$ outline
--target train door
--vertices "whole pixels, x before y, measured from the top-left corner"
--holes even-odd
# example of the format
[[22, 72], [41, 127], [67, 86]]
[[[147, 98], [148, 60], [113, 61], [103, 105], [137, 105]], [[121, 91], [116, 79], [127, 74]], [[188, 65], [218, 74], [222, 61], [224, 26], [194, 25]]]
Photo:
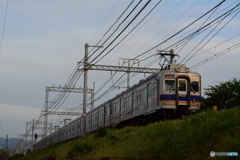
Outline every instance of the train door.
[[189, 77], [177, 77], [176, 80], [177, 84], [176, 82], [176, 108], [186, 108], [186, 109], [190, 107], [190, 81]]

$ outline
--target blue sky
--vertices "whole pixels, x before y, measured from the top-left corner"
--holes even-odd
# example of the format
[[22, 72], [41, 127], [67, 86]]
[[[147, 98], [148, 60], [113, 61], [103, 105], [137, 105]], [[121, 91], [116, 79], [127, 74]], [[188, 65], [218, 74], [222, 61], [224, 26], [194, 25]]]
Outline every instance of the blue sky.
[[[45, 103], [45, 92], [46, 86], [59, 85], [64, 85], [77, 64], [84, 57], [84, 43], [95, 44], [119, 16], [131, 1], [125, 0], [65, 0], [51, 1], [43, 0], [39, 1], [35, 0], [9, 0], [6, 20], [5, 24], [4, 35], [2, 32], [4, 21], [7, 0], [0, 0], [0, 34], [3, 38], [0, 54], [0, 117], [5, 133], [0, 129], [0, 137], [4, 137], [6, 132], [11, 137], [16, 137], [25, 132], [26, 122], [36, 118], [40, 115]], [[160, 3], [152, 13], [117, 47], [104, 58], [98, 64], [118, 65], [118, 58], [132, 58], [146, 51], [176, 33], [212, 8], [221, 1], [213, 0], [211, 1], [203, 0], [169, 0]], [[227, 81], [233, 78], [240, 78], [239, 53], [240, 49], [237, 48], [205, 64], [194, 69], [194, 70], [202, 75], [202, 88], [206, 88], [210, 85], [216, 85], [220, 82]], [[217, 35], [201, 48], [205, 41], [194, 51], [200, 49], [199, 53], [207, 51], [189, 60], [186, 64], [189, 67], [212, 56], [233, 45], [240, 42], [239, 34], [240, 22], [240, 16], [236, 15], [229, 23], [226, 22], [235, 15], [233, 14], [216, 28], [220, 29], [224, 24], [228, 23]], [[182, 33], [174, 39], [148, 53], [147, 56], [154, 55], [157, 51], [163, 49], [174, 42], [192, 32], [204, 22], [214, 18], [236, 5], [239, 1], [231, 0], [227, 0], [215, 11], [209, 19], [207, 18], [210, 14], [186, 31]], [[203, 33], [190, 41], [181, 49], [175, 46], [176, 50], [174, 51], [180, 55], [179, 63], [195, 47], [196, 47], [209, 32]], [[90, 71], [89, 76], [89, 88], [95, 81], [97, 90], [109, 78], [111, 73], [107, 72]], [[82, 95], [74, 94], [67, 99], [63, 108], [72, 108], [81, 104]], [[132, 29], [134, 26], [158, 1], [154, 0], [149, 5], [123, 35]], [[107, 95], [95, 103], [95, 106], [107, 100], [122, 90], [117, 90]], [[122, 74], [118, 74], [111, 81], [96, 97], [109, 88], [112, 84]], [[139, 79], [144, 78], [142, 74], [131, 79], [131, 85], [137, 83]], [[236, 37], [219, 46], [219, 44], [234, 36]], [[82, 86], [82, 76], [76, 86]], [[143, 67], [149, 63], [144, 61], [139, 64]], [[150, 67], [156, 68], [159, 67], [158, 62]], [[54, 98], [57, 94], [51, 94], [50, 99]], [[146, 3], [144, 0], [140, 6]], [[213, 35], [217, 30], [210, 34]], [[159, 58], [155, 55], [155, 59]], [[121, 85], [126, 86], [126, 83]]]

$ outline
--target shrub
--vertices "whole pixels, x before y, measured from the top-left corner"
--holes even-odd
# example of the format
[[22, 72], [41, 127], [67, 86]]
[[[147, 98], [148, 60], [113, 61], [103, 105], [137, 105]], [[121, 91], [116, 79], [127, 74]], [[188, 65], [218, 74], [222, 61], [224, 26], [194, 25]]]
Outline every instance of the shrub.
[[94, 136], [95, 139], [103, 137], [107, 135], [107, 129], [103, 127], [99, 127], [96, 131], [95, 135]]
[[77, 158], [79, 156], [84, 156], [82, 155], [87, 154], [91, 152], [93, 148], [92, 145], [86, 143], [82, 143], [80, 144], [76, 144], [72, 147], [68, 153], [67, 152], [66, 158]]

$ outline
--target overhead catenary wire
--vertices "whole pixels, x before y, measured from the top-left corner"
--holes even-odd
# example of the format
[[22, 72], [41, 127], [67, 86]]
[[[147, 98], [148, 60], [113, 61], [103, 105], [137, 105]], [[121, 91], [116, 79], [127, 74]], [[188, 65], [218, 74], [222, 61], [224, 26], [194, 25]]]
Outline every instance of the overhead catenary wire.
[[[157, 26], [157, 24], [161, 23], [163, 19], [165, 19], [167, 16], [168, 15], [175, 9], [179, 6], [182, 1], [180, 1], [176, 6], [175, 5], [173, 9], [172, 9], [162, 18], [150, 29], [135, 42], [134, 43], [133, 45], [128, 48], [127, 48], [125, 52], [131, 48], [136, 44], [145, 36], [152, 30]], [[160, 35], [163, 31], [162, 31], [159, 33], [152, 39], [138, 49], [135, 53], [135, 54], [137, 53], [154, 39]], [[176, 20], [179, 18], [191, 8], [192, 6], [190, 7], [182, 14], [174, 20], [171, 24], [173, 24], [175, 21]], [[159, 10], [168, 2], [166, 0], [165, 2]], [[195, 5], [199, 0], [194, 4]], [[144, 25], [147, 23], [146, 21]], [[166, 26], [165, 30], [167, 28]], [[132, 37], [134, 35], [133, 33]], [[126, 43], [125, 41], [124, 45]], [[154, 13], [155, 14], [158, 12]]]
[[[227, 24], [234, 18], [231, 18], [218, 32], [213, 36], [211, 37], [214, 37], [220, 30], [226, 26], [226, 24]], [[231, 9], [228, 15], [230, 15], [230, 13], [234, 10]], [[184, 59], [189, 55], [192, 51], [186, 56], [185, 57]], [[234, 17], [239, 13], [239, 11], [237, 14], [232, 17]], [[224, 19], [227, 17], [222, 18]], [[238, 6], [237, 4], [236, 8]], [[200, 41], [199, 45], [201, 43]], [[200, 50], [199, 48], [198, 52]], [[196, 51], [195, 55], [197, 53]], [[184, 65], [186, 63], [185, 61]], [[203, 38], [204, 39], [207, 37]], [[180, 62], [181, 63], [183, 60]], [[177, 67], [179, 64], [176, 66]], [[196, 48], [195, 46], [194, 48]], [[163, 83], [162, 81], [161, 83]], [[234, 6], [234, 8], [235, 8], [235, 7]], [[220, 15], [220, 17], [221, 17], [221, 16]], [[220, 22], [221, 22], [221, 21], [220, 20]], [[216, 28], [216, 27], [215, 26], [215, 28]], [[209, 35], [209, 34], [208, 33], [208, 35]], [[206, 44], [206, 43], [205, 42], [205, 44]], [[194, 55], [193, 54], [193, 56], [194, 56]], [[190, 59], [191, 59], [191, 58], [190, 57]]]
[[[105, 41], [104, 39], [104, 42], [101, 43], [105, 37], [116, 24], [126, 12], [130, 7], [133, 4], [134, 0], [132, 0], [130, 3], [125, 9], [122, 13], [111, 26], [103, 35], [94, 46], [102, 46], [115, 34], [118, 29], [126, 20], [133, 12], [137, 7], [140, 4], [141, 0], [139, 2], [125, 18], [121, 22], [117, 27], [110, 35], [110, 36], [107, 37]], [[96, 48], [98, 48], [90, 55], [89, 56], [90, 59], [94, 54], [96, 52], [99, 50], [99, 47], [93, 47], [89, 52], [90, 53]], [[104, 22], [106, 20], [105, 18]], [[108, 17], [110, 14], [109, 12], [109, 14]]]
[[238, 36], [240, 36], [240, 33], [236, 34], [238, 35], [235, 35], [232, 37], [214, 46], [210, 48], [195, 55], [193, 56], [195, 57], [199, 56], [201, 54], [205, 53], [210, 50], [219, 46], [229, 41]]
[[[57, 110], [58, 109], [64, 102], [69, 95], [70, 93], [67, 94], [67, 97], [65, 92], [61, 93], [60, 93], [56, 96], [54, 101], [57, 102], [49, 106], [49, 109], [53, 109], [51, 110], [56, 109]], [[68, 87], [72, 86], [73, 83], [75, 84], [76, 84], [77, 81], [76, 80], [76, 78], [73, 77], [76, 77], [76, 72], [80, 72], [76, 70], [80, 67], [78, 66], [76, 67], [75, 68], [71, 75], [67, 81], [67, 85], [64, 86]], [[62, 100], [63, 98], [64, 97], [65, 97], [64, 99], [60, 104], [60, 100]], [[117, 3], [116, 3], [112, 10], [113, 10]], [[77, 79], [78, 80], [80, 77], [80, 75]], [[56, 108], [57, 105], [59, 105], [57, 108], [57, 109]], [[110, 16], [111, 11], [109, 14]], [[103, 21], [102, 25], [104, 23]], [[100, 25], [99, 29], [101, 27]], [[75, 81], [75, 83], [73, 82], [73, 81]], [[104, 20], [105, 21], [107, 18]]]
[[6, 8], [5, 13], [3, 26], [1, 38], [0, 45], [0, 52], [1, 52], [3, 40], [5, 30], [5, 26], [7, 17], [8, 8], [9, 0], [7, 0]]
[[[102, 46], [107, 42], [108, 38], [109, 40], [111, 36], [112, 38], [112, 36], [116, 31], [121, 24], [123, 24], [123, 23], [127, 17], [122, 21], [119, 25], [113, 32], [104, 42], [100, 44], [100, 43], [103, 39], [110, 31], [121, 18], [126, 12], [132, 4], [133, 4], [134, 0], [132, 0], [129, 5], [125, 9], [122, 13], [111, 26], [104, 34], [101, 38], [94, 46], [98, 46], [100, 45]], [[90, 59], [92, 55], [100, 49], [99, 47], [93, 47], [91, 51], [90, 52], [96, 48], [98, 48], [92, 53], [93, 54], [89, 56]]]
[[[129, 30], [131, 31], [127, 33], [116, 45], [111, 49], [102, 57], [96, 62], [95, 63], [95, 64], [99, 62], [101, 60], [115, 48], [116, 48], [117, 45], [118, 46], [129, 34], [139, 26], [139, 24], [141, 24], [146, 17], [158, 6], [161, 1], [161, 0], [146, 14], [142, 19], [143, 20], [141, 20], [137, 23], [138, 24], [134, 26], [133, 29]], [[141, 10], [142, 11], [144, 8]]]
[[[219, 7], [219, 6], [214, 9], [214, 10], [209, 16], [200, 26], [195, 33], [195, 34], [193, 34], [188, 38], [190, 39], [187, 39], [187, 40], [181, 48], [182, 49], [178, 50], [178, 53], [182, 50], [185, 45], [194, 37], [194, 35], [197, 34], [199, 31], [204, 25], [211, 17], [214, 13]], [[211, 32], [215, 30], [216, 28], [226, 17], [222, 19], [221, 19], [220, 23], [219, 23], [205, 36], [192, 50], [182, 59], [180, 63], [184, 61], [199, 45], [209, 36]], [[186, 60], [185, 64], [187, 62]], [[190, 58], [191, 60], [191, 57]]]
[[[133, 12], [134, 14], [135, 9], [139, 6], [142, 1], [143, 0], [140, 0], [128, 14], [121, 22], [117, 27], [103, 43], [101, 43], [101, 47], [102, 46], [116, 33], [119, 28], [129, 17]], [[103, 51], [96, 56], [95, 58], [101, 55], [113, 42], [112, 40], [112, 43], [111, 43], [105, 47]], [[90, 58], [94, 55], [95, 51], [93, 53], [89, 55], [89, 59]], [[125, 14], [125, 12], [132, 3], [130, 3], [130, 4], [124, 12]], [[114, 40], [115, 40], [118, 38], [116, 37]], [[121, 35], [122, 31], [121, 33], [118, 35]], [[92, 61], [94, 61], [93, 59]], [[92, 63], [91, 61], [90, 63]]]
[[[100, 26], [94, 34], [90, 40], [90, 42], [88, 43], [90, 43], [97, 33], [108, 18], [109, 16], [112, 12], [118, 3], [120, 1], [118, 0], [115, 4], [111, 10], [108, 14], [106, 18], [104, 20]], [[67, 69], [62, 75], [55, 83], [64, 76], [71, 67], [71, 66], [77, 62], [74, 61]], [[74, 58], [77, 60], [80, 56], [82, 54], [80, 54], [76, 57], [78, 58]], [[82, 51], [79, 53], [83, 53], [83, 49]], [[81, 62], [83, 59], [80, 61]]]
[[[218, 5], [213, 8], [216, 9], [220, 6]], [[199, 31], [197, 31], [193, 34], [195, 34]], [[213, 10], [212, 8], [211, 12]], [[209, 11], [208, 13], [210, 13]], [[221, 3], [220, 2], [220, 4], [221, 4]], [[212, 14], [213, 14], [213, 13], [212, 12]], [[203, 25], [203, 24], [202, 23], [202, 25]], [[191, 36], [192, 36], [192, 35], [191, 34]]]
[[136, 58], [137, 58], [153, 50], [154, 49], [155, 49], [161, 45], [165, 43], [174, 37], [179, 34], [183, 31], [185, 30], [198, 21], [202, 18], [209, 14], [210, 13], [216, 8], [222, 4], [225, 0], [224, 0], [218, 4], [204, 14], [189, 24], [183, 28], [179, 31], [174, 34], [160, 43], [156, 45], [150, 49], [135, 57]]
[[203, 26], [197, 30], [187, 36], [186, 36], [180, 40], [167, 47], [166, 47], [162, 50], [165, 50], [173, 48], [175, 46], [181, 47], [180, 46], [185, 44], [186, 42], [184, 41], [188, 41], [190, 37], [194, 38], [196, 36], [201, 35], [199, 34], [205, 31], [210, 28], [216, 24], [219, 24], [222, 20], [226, 18], [227, 17], [223, 17], [227, 15], [229, 16], [231, 12], [231, 14], [232, 14], [238, 10], [239, 9], [235, 9], [239, 6], [239, 4], [237, 5], [231, 9], [221, 15], [210, 22], [209, 22], [204, 26]]
[[[128, 36], [129, 39], [125, 41], [123, 42], [125, 43], [121, 43], [121, 47], [120, 45], [118, 50], [117, 48], [115, 51], [116, 52], [121, 48], [128, 42], [130, 38], [134, 36], [143, 26], [147, 24], [148, 21], [152, 18], [153, 18], [153, 15], [154, 15], [158, 12], [157, 11], [154, 13], [153, 14], [151, 17], [151, 18], [145, 20], [145, 23], [140, 27], [137, 26], [142, 22], [137, 23], [139, 24], [135, 26], [135, 28], [138, 27], [138, 30], [134, 33], [130, 35], [132, 36]], [[161, 2], [163, 1], [161, 0], [159, 0], [147, 15], [145, 15], [145, 17], [140, 21], [143, 21], [148, 15], [149, 17], [149, 15], [160, 3]], [[142, 36], [140, 39], [136, 41], [133, 45], [130, 45], [132, 46], [126, 49], [127, 50], [128, 50], [132, 47], [139, 41], [140, 41], [141, 38], [143, 38]], [[161, 8], [165, 5], [163, 5], [159, 8]], [[131, 34], [129, 33], [133, 31], [131, 31], [127, 34]], [[167, 2], [166, 0], [164, 4]], [[127, 52], [125, 50], [125, 52], [123, 54]], [[112, 56], [107, 57], [109, 58]], [[146, 32], [145, 36], [147, 34]], [[124, 40], [126, 38], [125, 36]], [[106, 62], [106, 59], [105, 60]]]
[[[109, 44], [105, 47], [101, 53], [100, 53], [94, 58], [93, 59], [90, 63], [92, 63], [100, 56], [115, 42], [119, 37], [132, 23], [139, 15], [146, 7], [151, 1], [152, 0], [148, 0], [148, 1], [141, 9], [131, 20], [120, 32]], [[104, 57], [110, 52], [108, 52], [102, 57]], [[140, 0], [138, 4], [140, 4], [141, 1]], [[99, 61], [95, 62], [96, 63]]]
[[201, 61], [194, 65], [189, 68], [192, 69], [193, 69], [198, 67], [204, 64], [205, 63], [206, 63], [220, 56], [222, 56], [222, 55], [227, 53], [231, 51], [240, 47], [240, 42], [238, 43], [237, 43], [231, 46], [226, 49], [219, 52], [209, 57], [202, 61]]
[[[102, 23], [95, 33], [90, 40], [89, 43], [92, 41], [93, 37], [95, 37], [95, 36], [100, 29], [108, 18], [111, 14], [119, 2], [119, 0], [118, 0], [113, 7], [110, 12], [109, 12], [107, 16]], [[94, 45], [100, 45], [98, 43], [102, 40], [98, 40], [100, 41], [96, 44]], [[103, 37], [107, 34], [108, 30], [104, 35]], [[110, 30], [112, 26], [111, 26], [109, 30]], [[116, 23], [116, 22], [115, 21], [115, 23]]]
[[[123, 42], [123, 39], [125, 39], [136, 27], [149, 15], [156, 7], [157, 5], [158, 7], [159, 3], [163, 0], [159, 0], [150, 11], [146, 16], [145, 14], [145, 17], [132, 29], [127, 35], [127, 36], [125, 36], [118, 44], [114, 46], [115, 47], [111, 49], [113, 50], [122, 40]], [[109, 50], [108, 54], [110, 52]], [[95, 65], [97, 63], [96, 61]]]
[[[225, 8], [219, 12], [212, 16], [212, 18], [216, 17], [218, 15], [222, 12], [236, 3], [237, 3], [237, 1], [233, 3], [229, 6]], [[174, 49], [176, 45], [177, 47], [176, 48], [180, 46], [180, 44], [177, 40], [177, 42], [165, 49], [173, 48], [171, 49]], [[192, 28], [194, 29], [190, 30], [186, 33], [178, 38], [179, 39], [184, 36], [186, 36], [184, 35], [191, 32], [196, 28]], [[212, 25], [210, 25], [206, 27], [206, 29], [210, 28]], [[228, 13], [229, 11], [228, 9], [228, 11], [223, 14], [223, 15]], [[182, 39], [182, 43], [184, 43], [184, 39]], [[206, 3], [203, 7], [209, 3], [210, 2]], [[215, 22], [218, 23], [218, 22], [219, 21]], [[211, 24], [213, 24], [212, 21]], [[189, 36], [191, 36], [190, 34]], [[186, 38], [188, 38], [187, 36]]]
[[[190, 59], [194, 57], [194, 55], [196, 55], [202, 48], [204, 46], [209, 42], [210, 42], [210, 40], [214, 37], [228, 24], [229, 24], [229, 23], [234, 17], [238, 15], [240, 11], [238, 12], [228, 21], [216, 32], [213, 36], [202, 45], [202, 47], [201, 47], [188, 59], [187, 59], [185, 63], [189, 61]], [[227, 15], [221, 20], [223, 21], [227, 16]], [[221, 22], [220, 22], [212, 31], [218, 26]], [[198, 46], [198, 44], [195, 48], [194, 46], [194, 49]], [[211, 32], [207, 35], [208, 36]], [[199, 43], [200, 44], [202, 41]], [[193, 50], [190, 52], [191, 53]]]
[[[56, 102], [49, 106], [49, 109], [53, 109], [52, 110], [56, 108], [58, 109], [63, 103], [65, 101], [69, 94], [68, 93], [67, 97], [65, 92], [63, 93], [59, 93], [57, 97], [56, 97], [54, 101]], [[71, 74], [73, 75], [69, 77], [67, 85], [64, 85], [68, 87], [71, 86], [71, 85], [75, 79], [74, 77], [76, 77], [76, 70], [78, 69], [74, 68], [77, 69]], [[62, 103], [59, 102], [63, 99], [64, 95], [65, 97], [65, 98], [62, 102]], [[138, 1], [140, 2], [135, 6], [137, 7], [140, 3], [142, 1]], [[58, 108], [57, 105], [59, 104], [61, 104]], [[81, 77], [77, 78], [78, 79]], [[75, 82], [77, 82], [76, 80]]]
[[[150, 2], [149, 0], [143, 7], [131, 21], [121, 32], [122, 33], [126, 28], [127, 27], [134, 21], [132, 20], [135, 20], [137, 16], [141, 13]], [[130, 33], [126, 35], [128, 35], [143, 21], [155, 8], [161, 1], [159, 1], [150, 11], [136, 26], [129, 32]], [[110, 80], [110, 79], [105, 83], [106, 85]], [[120, 42], [125, 38], [127, 37], [125, 36]], [[104, 84], [102, 88], [101, 86], [101, 89], [105, 86]], [[113, 48], [108, 52], [109, 53]], [[119, 44], [118, 42], [117, 46]], [[115, 72], [114, 76], [116, 74]]]

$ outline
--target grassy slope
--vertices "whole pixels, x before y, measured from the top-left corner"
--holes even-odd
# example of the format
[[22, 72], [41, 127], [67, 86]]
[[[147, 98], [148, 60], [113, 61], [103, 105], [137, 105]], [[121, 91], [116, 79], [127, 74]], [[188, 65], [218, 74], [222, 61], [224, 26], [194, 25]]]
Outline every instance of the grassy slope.
[[[69, 158], [89, 158], [112, 157], [117, 157], [149, 159], [225, 159], [226, 157], [218, 157], [212, 158], [209, 156], [210, 151], [221, 152], [236, 152], [240, 153], [240, 107], [233, 109], [219, 112], [213, 111], [206, 111], [182, 120], [167, 121], [156, 123], [141, 127], [129, 127], [119, 130], [107, 129], [107, 135], [101, 138], [94, 138], [94, 134], [89, 134], [83, 137], [64, 143], [57, 143], [49, 146], [36, 152], [31, 153], [20, 159], [23, 160], [39, 160], [49, 156], [54, 156], [60, 159]], [[71, 154], [70, 157], [66, 157], [67, 153], [77, 144], [86, 144], [90, 147], [86, 153], [83, 146], [77, 151], [78, 155]], [[235, 159], [238, 157], [227, 157]]]

